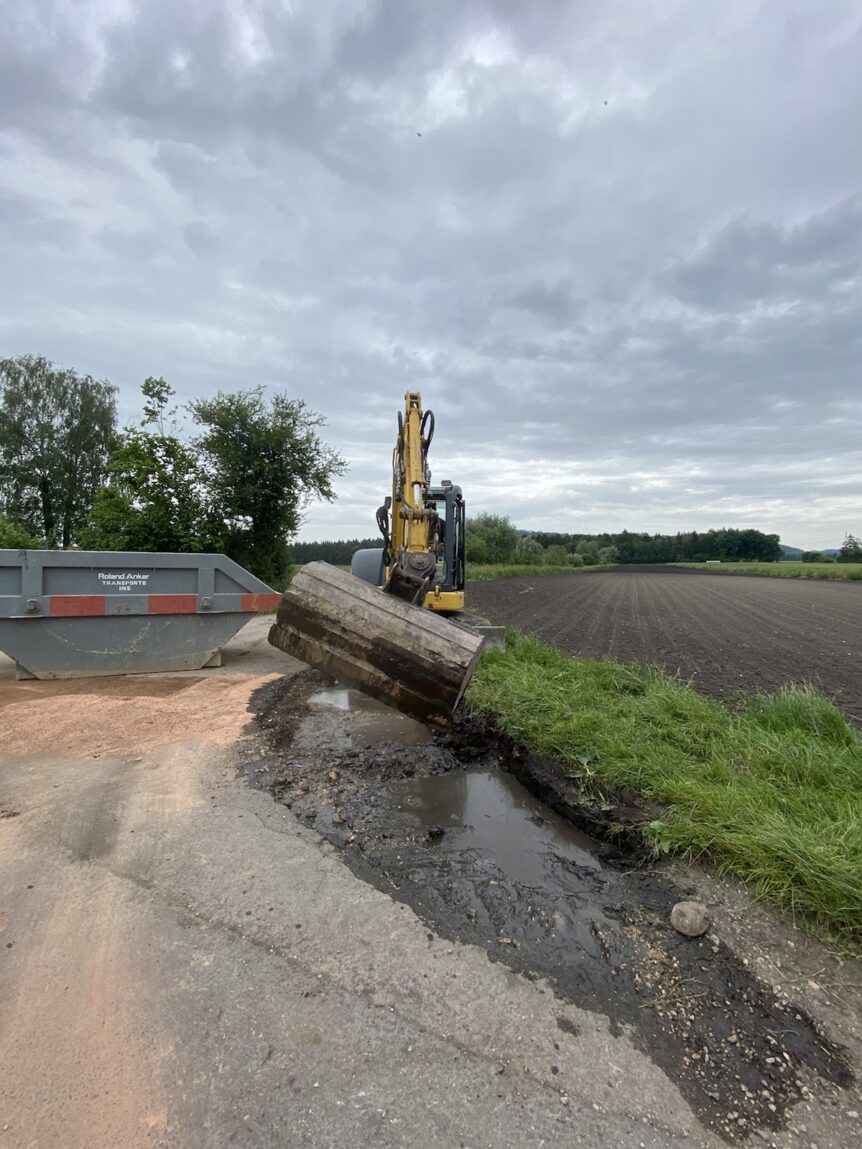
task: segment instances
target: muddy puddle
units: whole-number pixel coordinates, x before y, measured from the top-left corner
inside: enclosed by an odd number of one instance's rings
[[[314,691],[308,698],[308,707],[312,713],[319,707],[325,716],[327,711],[335,711],[350,716],[346,724],[352,743],[372,745],[381,742],[394,741],[402,745],[418,745],[432,741],[432,734],[423,724],[353,689],[340,686],[333,686]],[[328,725],[331,718],[331,713],[322,723]]]
[[[553,864],[597,870],[601,865],[592,852],[600,848],[598,843],[552,812],[525,789],[512,775],[496,771],[465,771],[448,775],[417,778],[394,783],[391,789],[394,801],[406,827],[422,831],[439,841],[443,852],[460,852],[467,849],[483,851],[497,863],[512,880],[528,885],[545,885],[552,880]]]
[[[600,949],[594,933],[595,923],[611,924],[601,910],[598,895],[604,887],[598,844],[536,800],[512,775],[498,770],[469,770],[404,780],[391,784],[390,831],[407,841],[417,838],[430,847],[426,863],[440,881],[448,882],[466,916],[487,927],[488,941],[519,947],[525,940],[525,930],[540,929],[549,943],[558,941],[569,951],[573,945],[595,955]],[[510,902],[522,902],[522,915],[514,914]]]
[[[778,999],[716,938],[685,939],[667,922],[672,904],[697,891],[677,888],[658,869],[579,829],[540,800],[553,790],[557,809],[575,809],[558,786],[549,785],[550,768],[509,756],[499,741],[476,730],[454,738],[434,736],[423,726],[339,685],[325,684],[312,674],[263,688],[255,701],[266,754],[247,768],[249,780],[266,788],[305,822],[341,848],[344,860],[357,874],[413,908],[438,935],[484,947],[489,956],[532,978],[545,978],[561,998],[608,1017],[614,1034],[625,1032],[675,1081],[701,1119],[727,1140],[742,1140],[758,1129],[780,1129],[798,1100],[851,1083],[842,1051],[829,1043],[804,1014]]]

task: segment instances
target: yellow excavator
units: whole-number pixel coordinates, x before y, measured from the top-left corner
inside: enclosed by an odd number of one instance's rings
[[[273,645],[337,679],[341,679],[434,725],[446,725],[459,702],[482,649],[483,637],[458,619],[464,607],[465,563],[465,506],[461,488],[448,481],[432,487],[427,455],[434,434],[434,415],[423,409],[419,392],[407,392],[392,461],[392,491],[376,514],[384,545],[360,550],[353,557],[350,574],[322,562],[309,563],[292,579],[268,638]]]
[[[383,547],[362,549],[354,553],[351,565],[352,574],[414,605],[423,605],[426,609],[451,614],[464,610],[465,555],[465,506],[461,488],[445,479],[440,486],[432,487],[428,453],[433,438],[435,423],[433,411],[423,411],[420,392],[406,392],[404,414],[398,413],[398,433],[392,457],[392,492],[377,511],[377,525],[383,537]]]

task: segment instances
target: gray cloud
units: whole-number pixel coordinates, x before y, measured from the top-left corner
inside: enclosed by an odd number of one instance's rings
[[[735,220],[710,236],[702,248],[676,264],[668,276],[668,287],[682,303],[709,310],[740,312],[758,304],[791,307],[807,302],[842,305],[857,286],[862,258],[862,194],[790,226],[768,221]]]
[[[335,505],[312,510],[307,535],[364,534],[386,484],[395,413],[405,389],[419,387],[438,415],[435,472],[462,481],[472,507],[511,513],[521,525],[575,530],[755,525],[801,545],[833,545],[862,525],[859,362],[862,325],[862,163],[851,132],[862,117],[862,21],[849,2],[694,5],[539,4],[317,0],[282,8],[256,1],[55,3],[12,7],[0,51],[0,238],[4,255],[0,323],[4,354],[37,351],[119,383],[124,417],[134,417],[140,380],[164,373],[183,397],[259,382],[303,396],[329,419],[328,435],[352,461]]]

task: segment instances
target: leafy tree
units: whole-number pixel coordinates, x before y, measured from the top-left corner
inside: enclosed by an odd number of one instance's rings
[[[545,560],[545,553],[540,543],[534,538],[528,536],[520,539],[516,547],[513,558],[516,564],[535,566],[542,565]]]
[[[25,528],[4,516],[0,515],[0,549],[11,549],[22,550],[38,548],[40,543],[28,533]]]
[[[466,526],[466,552],[468,562],[479,564],[491,564],[512,562],[519,539],[518,531],[508,517],[485,513],[481,513],[468,519]]]
[[[194,443],[201,455],[214,509],[224,524],[224,549],[231,557],[277,588],[285,583],[291,562],[287,543],[301,525],[305,509],[312,498],[334,499],[332,480],[346,470],[345,461],[319,438],[317,430],[325,420],[306,406],[305,402],[277,394],[268,404],[261,387],[196,401],[189,405],[194,419],[204,430]]]
[[[842,563],[862,563],[862,542],[858,538],[851,534],[847,534],[837,556],[837,562]]]
[[[801,558],[802,563],[814,563],[833,562],[832,558],[819,551],[803,551]]]
[[[167,409],[168,404],[175,394],[173,389],[164,378],[148,376],[144,381],[141,388],[145,401],[143,407],[143,417],[142,426],[155,425],[160,436],[164,438],[166,434],[166,420],[170,418],[170,433],[175,435],[176,427],[176,408]]]
[[[130,428],[108,464],[108,483],[98,492],[83,535],[84,545],[98,549],[184,552],[196,552],[221,549],[221,525],[209,507],[204,486],[204,477],[195,454],[175,437],[151,434],[143,430]]]
[[[84,544],[97,549],[196,552],[221,549],[223,526],[214,513],[206,490],[205,477],[196,455],[174,435],[165,433],[166,407],[174,392],[163,379],[148,378],[141,387],[145,398],[144,418],[140,427],[127,428],[122,441],[108,462],[108,481],[98,492],[83,535]],[[154,425],[157,431],[145,430]]]
[[[574,567],[582,567],[585,565],[583,556],[581,554],[573,553],[568,553],[566,561],[567,565]]]
[[[598,549],[598,559],[600,564],[613,564],[618,561],[619,553],[618,548],[612,544]]]
[[[28,355],[0,360],[0,510],[50,546],[61,545],[65,548],[76,541],[82,522],[91,506],[116,439],[115,389],[111,384],[54,364],[40,356]]]
[[[465,554],[467,562],[474,565],[486,565],[490,563],[487,541],[482,535],[473,535],[470,531],[470,522],[468,519],[465,540]]]

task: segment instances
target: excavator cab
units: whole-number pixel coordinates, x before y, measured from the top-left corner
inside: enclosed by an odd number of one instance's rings
[[[449,612],[462,611],[464,606],[465,564],[465,504],[461,488],[445,480],[440,488],[429,488],[428,503],[437,513],[432,543],[436,559],[435,577],[431,586],[426,592],[423,605],[428,609]]]

